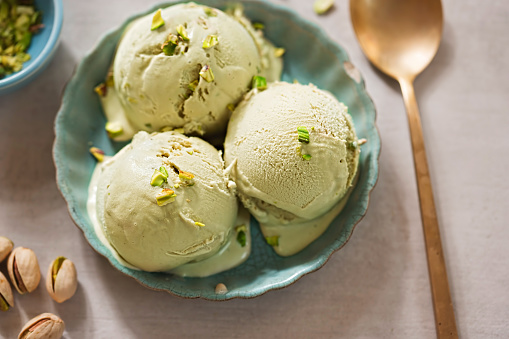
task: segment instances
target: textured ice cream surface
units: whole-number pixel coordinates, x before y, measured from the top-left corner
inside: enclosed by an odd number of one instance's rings
[[[288,228],[294,225],[312,222],[323,216],[334,208],[346,195],[353,182],[358,166],[359,149],[353,123],[345,105],[341,103],[332,95],[311,85],[291,84],[281,82],[270,85],[265,91],[252,90],[235,110],[229,123],[225,144],[225,160],[227,165],[232,165],[232,175],[237,185],[239,197],[244,204],[262,225],[262,231],[269,226],[283,226]],[[308,134],[309,142],[299,141],[299,129],[303,128]],[[309,244],[322,233],[316,232],[303,243]],[[283,256],[295,253],[294,248],[289,251],[279,251]]]
[[[103,166],[97,185],[97,217],[110,244],[127,263],[146,271],[167,271],[187,263],[197,262],[212,257],[227,243],[230,233],[234,231],[237,214],[237,202],[234,194],[229,187],[229,183],[220,154],[214,147],[199,138],[189,137],[173,132],[149,134],[145,132],[137,133],[132,142],[124,148]],[[172,189],[176,195],[173,201],[163,206],[157,205],[156,196],[164,189]],[[150,184],[155,170],[164,167],[168,173],[167,181],[158,187]],[[189,173],[194,176],[191,181],[185,178]]]
[[[281,73],[281,58],[274,58],[268,61],[266,53],[274,52],[274,46],[262,38],[254,39],[252,33],[245,28],[246,22],[218,10],[192,3],[171,6],[160,10],[164,25],[151,31],[152,21],[155,13],[151,13],[136,20],[127,27],[119,43],[113,64],[114,87],[109,88],[106,96],[102,98],[103,107],[109,121],[116,122],[123,126],[124,133],[115,137],[115,140],[129,140],[136,131],[159,131],[163,128],[183,128],[185,133],[203,136],[211,138],[224,133],[230,113],[228,105],[235,105],[250,88],[252,76],[271,74],[269,80],[278,80]],[[178,45],[170,55],[163,51],[162,46],[169,38],[170,34],[178,39]],[[204,42],[212,38],[218,42],[209,47],[204,46]],[[208,77],[199,74],[207,69],[211,72]],[[187,39],[183,39],[182,30]]]

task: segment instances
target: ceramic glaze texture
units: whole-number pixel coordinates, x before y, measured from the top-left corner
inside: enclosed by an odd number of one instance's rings
[[[355,226],[366,212],[370,193],[377,181],[380,141],[375,122],[375,107],[365,90],[363,80],[352,67],[345,51],[327,37],[319,27],[303,19],[287,8],[266,2],[243,1],[246,16],[255,22],[264,22],[266,37],[277,46],[286,48],[282,81],[291,82],[295,79],[304,84],[311,83],[330,92],[348,107],[359,137],[369,140],[362,148],[359,162],[358,181],[345,208],[323,235],[298,254],[285,258],[279,256],[266,244],[257,224],[252,219],[252,254],[246,262],[234,269],[206,278],[183,278],[167,274],[136,271],[123,267],[99,241],[87,214],[86,206],[89,181],[96,162],[88,153],[89,143],[101,148],[109,155],[116,153],[124,144],[111,142],[104,130],[105,117],[93,88],[103,80],[113,57],[116,45],[124,28],[134,17],[129,19],[120,27],[106,34],[91,52],[83,59],[65,91],[62,106],[55,121],[56,136],[54,151],[58,185],[69,206],[71,216],[95,250],[109,259],[113,266],[150,288],[164,290],[181,297],[220,300],[255,297],[271,290],[286,287],[304,275],[320,268],[328,259],[332,253],[346,244]],[[225,8],[227,1],[215,0],[206,2],[210,7]],[[217,283],[224,283],[229,291],[225,294],[216,294],[214,290]],[[137,17],[174,3],[164,3],[149,9]]]

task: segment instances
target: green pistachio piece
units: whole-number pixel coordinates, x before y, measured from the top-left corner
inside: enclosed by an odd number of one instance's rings
[[[189,82],[188,89],[194,92],[196,89],[199,83],[199,80],[195,80],[190,83]]]
[[[279,236],[271,236],[269,237],[265,237],[266,242],[271,246],[278,246],[279,244]]]
[[[89,151],[94,158],[99,162],[102,162],[104,159],[105,154],[104,151],[96,147],[91,147],[89,150]]]
[[[298,126],[300,127],[297,127],[298,137],[298,141],[304,143],[309,143],[310,141],[309,137],[309,133],[306,127],[302,126]]]
[[[188,181],[193,179],[194,177],[194,175],[188,172],[183,171],[179,170],[179,178],[182,180],[186,180]]]
[[[159,206],[163,206],[170,203],[174,202],[177,195],[175,194],[173,190],[169,189],[164,189],[156,195],[156,201],[158,205]]]
[[[165,23],[161,15],[161,9],[158,9],[156,13],[154,14],[151,27],[151,31],[153,31],[163,26]]]
[[[107,92],[106,84],[102,83],[100,84],[94,88],[94,91],[101,97],[102,97],[106,96]]]
[[[228,111],[229,109],[232,113],[234,111],[236,107],[235,105],[230,103],[230,104],[227,105]]]
[[[186,152],[190,155],[193,155],[194,151],[192,150],[190,150]]]
[[[156,169],[153,174],[150,182],[151,186],[158,187],[156,186],[161,186],[165,181],[167,179],[167,175],[165,178],[165,175],[160,171]]]
[[[163,174],[165,181],[166,181],[169,175],[165,167],[163,166],[162,165],[159,169],[159,171]]]
[[[357,141],[352,141],[354,142],[349,142],[348,144],[348,148],[352,150],[356,150],[358,146],[358,145]]]
[[[257,29],[258,30],[263,30],[265,27],[263,23],[256,22],[252,24],[253,28]]]
[[[184,41],[188,41],[190,40],[188,36],[187,32],[184,26],[183,25],[179,25],[177,28],[177,32]]]
[[[212,17],[216,17],[217,15],[217,11],[215,9],[208,7],[204,7],[204,11],[207,16]]]
[[[113,72],[111,71],[109,72],[108,73],[105,81],[105,85],[108,87],[114,87],[114,83]]]
[[[205,225],[204,223],[199,222],[195,222],[195,225],[202,227],[206,226]]]
[[[276,57],[280,57],[284,55],[285,51],[285,49],[283,48],[276,48],[274,51],[274,56]]]
[[[237,239],[236,237],[237,242],[242,246],[240,247],[245,247],[247,239],[247,237],[245,231],[239,231],[237,234]]]
[[[313,7],[314,10],[316,14],[320,15],[324,14],[329,11],[334,4],[334,0],[315,0]]]
[[[206,81],[210,83],[210,82],[214,81],[214,76],[212,70],[209,65],[204,65],[206,66],[203,66],[199,73],[202,78]]]
[[[311,155],[307,154],[303,154],[302,157],[304,160],[309,161],[312,157]]]
[[[252,83],[252,88],[255,89],[255,88],[261,91],[265,90],[267,87],[267,85],[266,78],[261,76],[253,76]]]
[[[105,126],[105,128],[110,138],[114,138],[119,136],[123,134],[123,130],[122,126],[118,123],[114,122],[107,122]]]
[[[205,49],[211,48],[212,47],[218,44],[218,39],[217,35],[208,35],[203,41],[202,47]]]

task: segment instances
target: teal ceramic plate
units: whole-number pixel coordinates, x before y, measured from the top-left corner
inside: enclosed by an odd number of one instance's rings
[[[87,214],[86,206],[88,186],[95,163],[88,151],[91,144],[98,146],[108,154],[114,154],[122,145],[110,141],[104,130],[105,118],[93,88],[102,81],[112,60],[117,42],[124,28],[134,17],[130,18],[120,27],[106,34],[89,54],[82,60],[64,92],[63,102],[55,122],[56,138],[54,146],[54,159],[57,171],[57,183],[68,205],[71,216],[93,248],[108,259],[114,267],[150,288],[167,291],[180,297],[219,300],[256,297],[268,291],[286,287],[301,277],[320,268],[333,253],[346,244],[355,226],[366,213],[370,193],[377,181],[380,141],[375,122],[375,108],[365,89],[363,80],[350,63],[346,52],[336,44],[317,26],[303,19],[290,9],[263,1],[244,1],[245,13],[252,21],[265,23],[265,35],[278,46],[285,47],[283,80],[291,82],[295,79],[302,83],[312,83],[331,92],[349,107],[359,138],[366,138],[369,142],[362,147],[358,182],[345,208],[322,236],[300,253],[286,258],[279,257],[265,242],[255,221],[252,221],[253,250],[249,259],[239,267],[207,278],[183,278],[169,274],[135,271],[122,266],[99,241]],[[215,295],[214,288],[219,283],[224,283],[230,291],[224,295]],[[205,4],[223,9],[228,0],[210,0]],[[139,15],[144,15],[174,2],[159,5]]]

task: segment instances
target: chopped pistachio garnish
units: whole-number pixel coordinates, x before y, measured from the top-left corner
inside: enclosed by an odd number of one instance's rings
[[[106,83],[102,83],[100,84],[94,88],[94,90],[98,95],[102,97],[106,96],[107,92],[107,88],[105,84]]]
[[[236,239],[237,241],[241,246],[241,247],[245,247],[247,238],[246,233],[244,230],[239,230],[241,231],[238,231]]]
[[[352,150],[356,150],[358,146],[358,145],[357,141],[352,141],[354,142],[349,142],[348,144],[348,148]]]
[[[212,17],[216,17],[217,15],[217,11],[215,9],[208,7],[204,7],[204,11],[207,16]]]
[[[313,7],[314,10],[316,14],[320,15],[324,14],[328,11],[330,10],[334,3],[334,0],[315,0]]]
[[[174,55],[176,47],[177,47],[179,41],[178,36],[175,35],[170,33],[167,39],[161,46],[161,48],[164,54],[170,56]]]
[[[191,155],[193,155],[194,151],[192,150],[188,150],[187,153]]]
[[[295,84],[299,84],[300,82],[295,78],[294,77],[293,83]]]
[[[256,22],[252,24],[253,28],[257,29],[258,30],[263,30],[265,27],[263,23]]]
[[[297,146],[296,149],[296,153],[299,155],[301,155],[301,146]]]
[[[271,246],[278,246],[279,244],[279,236],[271,236],[269,237],[265,237],[266,242]]]
[[[165,167],[163,166],[162,165],[159,169],[159,170],[164,176],[165,181],[166,181],[169,175]]]
[[[165,23],[161,15],[161,9],[158,9],[156,13],[154,15],[152,20],[151,31],[155,30],[163,26]]]
[[[309,161],[312,157],[311,155],[307,154],[303,154],[302,157],[304,160]]]
[[[188,36],[187,32],[184,26],[183,25],[179,25],[177,28],[177,32],[184,41],[188,41],[190,40]]]
[[[204,65],[199,74],[205,81],[210,82],[214,81],[214,76],[212,70],[209,65]]]
[[[196,89],[199,83],[199,80],[195,80],[191,82],[190,82],[188,86],[188,89],[194,92]]]
[[[110,138],[114,138],[119,136],[123,134],[123,130],[122,126],[118,123],[114,122],[107,122],[105,126],[105,128]]]
[[[150,184],[155,187],[160,186],[164,183],[166,179],[163,173],[156,169],[153,174],[151,180]]]
[[[178,183],[176,184],[174,184],[174,188],[179,188],[180,186]]]
[[[229,109],[232,113],[234,111],[236,107],[235,105],[230,103],[230,104],[227,105],[228,111]]]
[[[171,203],[175,201],[175,197],[177,196],[172,189],[163,189],[161,192],[156,195],[156,201],[158,205],[159,206],[163,206],[169,203]]]
[[[44,26],[41,22],[41,12],[34,10],[33,1],[25,2],[10,0],[4,0],[0,2],[0,79],[15,72],[20,71],[23,67],[23,63],[31,59],[30,55],[26,52],[31,42],[32,35],[37,33]]]
[[[184,133],[184,129],[182,128],[177,128],[173,129],[173,131],[179,133],[183,134]]]
[[[361,140],[360,138],[357,142],[359,146],[364,145],[367,141],[367,139],[363,138]]]
[[[199,222],[195,222],[195,225],[202,227],[206,226],[205,225],[204,223]]]
[[[89,150],[89,151],[94,158],[99,162],[102,162],[104,159],[105,154],[104,151],[96,147],[91,147]]]
[[[279,57],[283,56],[286,50],[283,48],[276,48],[274,51],[274,55],[275,57]]]
[[[179,178],[182,180],[192,180],[194,177],[194,175],[188,172],[183,171],[179,170]]]
[[[309,133],[306,127],[302,126],[300,126],[297,128],[298,134],[298,141],[304,143],[309,143],[310,141],[309,137]]]
[[[218,39],[217,35],[208,35],[203,41],[202,47],[205,49],[211,48],[212,47],[218,44]]]
[[[267,85],[266,78],[261,76],[253,76],[252,83],[252,88],[255,89],[255,88],[261,91],[265,90],[267,87]]]
[[[105,85],[108,87],[114,87],[114,83],[113,72],[111,71],[109,72],[108,73],[105,81]]]

